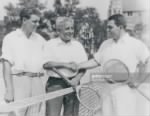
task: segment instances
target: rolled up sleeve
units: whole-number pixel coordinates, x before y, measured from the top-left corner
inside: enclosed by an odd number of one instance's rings
[[[146,45],[143,43],[139,46],[138,52],[137,50],[139,60],[143,63],[146,63],[147,61],[150,57],[150,52]]]
[[[5,37],[3,41],[2,48],[2,54],[1,59],[3,59],[7,60],[13,65],[14,64],[13,57],[13,51],[12,44],[9,38],[10,37]]]

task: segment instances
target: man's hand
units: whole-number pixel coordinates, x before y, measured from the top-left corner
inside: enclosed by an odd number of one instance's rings
[[[133,88],[137,88],[138,84],[137,86],[137,83],[129,82],[128,85],[129,87],[135,89]]]
[[[71,86],[75,87],[75,86],[79,85],[80,80],[76,78],[74,78],[71,80],[70,81]]]
[[[73,71],[74,72],[76,72],[78,70],[78,66],[75,62],[71,62],[67,64],[66,67],[67,68]]]
[[[4,98],[7,103],[13,102],[14,100],[14,95],[12,91],[6,91]]]
[[[49,69],[53,68],[53,65],[52,67],[51,62],[46,62],[43,66],[44,69]]]

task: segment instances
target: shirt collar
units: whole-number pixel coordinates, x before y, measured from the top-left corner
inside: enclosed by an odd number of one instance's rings
[[[121,38],[119,39],[125,41],[128,37],[129,39],[129,34],[128,33],[124,33],[121,37]]]
[[[72,43],[72,39],[70,42],[66,43],[62,40],[60,39],[62,38],[57,38],[58,40],[58,44],[61,45],[71,45]]]
[[[23,29],[16,29],[17,33],[18,31],[19,36],[23,36],[27,39],[26,35],[25,34],[22,30]],[[30,39],[34,38],[35,34],[35,33],[34,31],[30,37]]]
[[[125,41],[129,38],[129,34],[128,33],[124,33],[119,39],[117,43],[120,43],[127,42]],[[115,43],[116,43],[114,40],[112,41]]]

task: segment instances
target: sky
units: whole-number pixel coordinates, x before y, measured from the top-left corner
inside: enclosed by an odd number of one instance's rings
[[[79,3],[78,7],[82,7],[83,8],[88,6],[89,7],[95,7],[97,10],[99,14],[101,19],[106,19],[108,15],[107,16],[108,11],[108,7],[109,7],[110,0],[80,0],[80,5]],[[0,0],[0,19],[1,21],[6,14],[6,10],[5,12],[4,6],[5,6],[10,2],[14,4],[14,5],[19,1],[17,0]],[[46,4],[47,6],[47,8],[52,9],[53,9],[53,6],[54,0],[40,0],[41,2]],[[142,3],[142,7],[143,5],[144,7],[148,5],[149,4],[148,1],[150,0],[136,0],[134,1],[138,1],[141,6],[141,2]],[[65,0],[61,0],[63,4],[64,1]],[[131,1],[132,0],[128,0],[130,3]],[[127,0],[124,0],[126,1],[127,1]]]

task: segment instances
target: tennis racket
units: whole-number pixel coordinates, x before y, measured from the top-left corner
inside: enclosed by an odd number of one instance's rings
[[[75,87],[71,85],[69,80],[60,72],[55,68],[53,68],[51,69],[66,81],[66,82],[72,86],[76,93],[77,99],[78,99],[80,103],[79,112],[79,116],[93,116],[96,112],[97,111],[101,108],[101,98],[98,92],[98,91],[93,88],[93,83],[89,83],[82,85],[78,85],[80,86]]]
[[[104,75],[104,77],[107,82],[114,83],[123,83],[127,84],[130,80],[130,73],[128,67],[121,61],[117,59],[112,59],[108,61],[104,64],[103,69],[105,77]]]
[[[64,81],[66,81],[68,84],[71,85],[69,78],[75,77],[79,73],[78,70],[74,72],[73,72],[70,70],[68,71],[70,73],[66,75],[62,74],[60,71],[54,67],[51,70],[60,76],[60,77],[63,78]],[[69,75],[70,74],[70,75]]]
[[[79,116],[93,116],[100,110],[102,105],[101,104],[102,102],[101,97],[97,90],[93,87],[93,83],[88,83],[77,87],[76,90],[76,94],[78,99],[80,103],[79,108]]]
[[[146,98],[148,102],[149,101],[150,103],[150,97],[149,99],[148,95],[146,95],[142,90],[141,91],[139,87],[144,83],[150,81],[148,80],[150,76],[150,73],[148,73],[148,74],[144,72],[144,73],[140,71],[140,73],[138,70],[139,74],[138,72],[138,77],[143,77],[142,78],[142,79],[139,83],[135,85],[133,81],[133,85],[132,83],[134,89],[140,93],[144,98],[145,96],[145,100]],[[144,71],[145,71],[145,70],[144,69]],[[139,75],[140,75],[141,76],[139,76]]]
[[[128,84],[128,85],[132,83],[132,82],[131,78],[135,78],[133,77],[131,77],[131,73],[129,71],[128,67],[121,61],[117,59],[112,59],[108,61],[104,64],[103,70],[105,75],[104,78],[107,82],[116,83]],[[143,92],[137,87],[139,87],[141,83],[134,87],[134,89],[139,93],[146,99],[150,102],[150,98]],[[145,77],[143,81],[147,80],[146,79]]]
[[[56,68],[54,66],[51,70],[57,74],[62,77],[62,76],[67,79],[70,78],[72,78],[76,76],[79,72],[79,70],[73,71],[71,69],[63,68]]]

